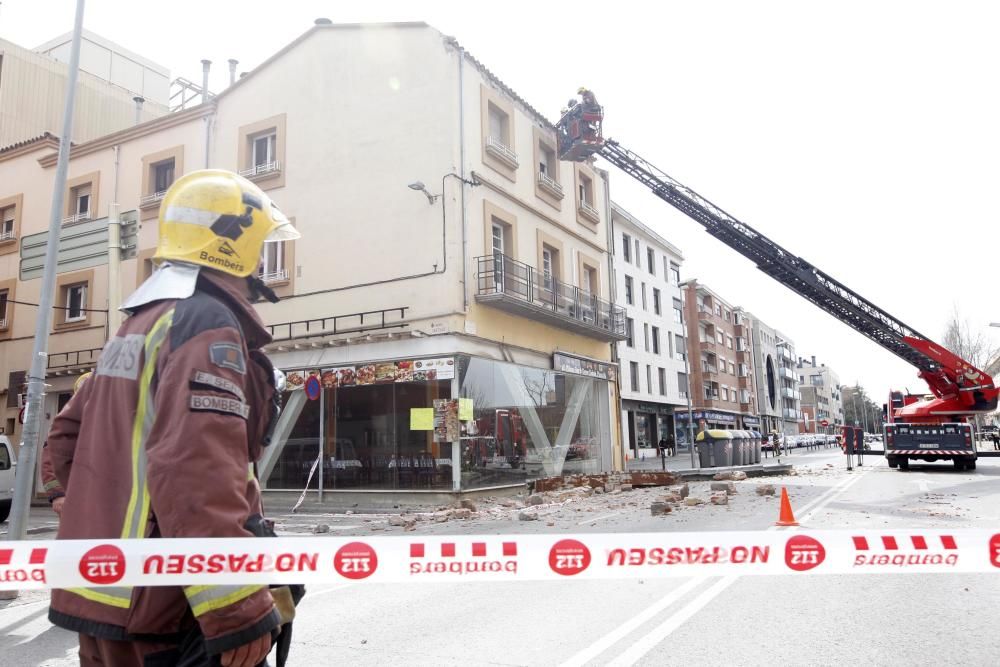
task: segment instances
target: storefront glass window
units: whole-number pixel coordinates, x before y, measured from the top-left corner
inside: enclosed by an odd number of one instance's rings
[[[474,420],[463,423],[462,456],[462,489],[522,483],[527,479],[570,473],[597,472],[610,468],[610,432],[607,382],[599,379],[471,357],[460,357],[460,395],[473,401]]]

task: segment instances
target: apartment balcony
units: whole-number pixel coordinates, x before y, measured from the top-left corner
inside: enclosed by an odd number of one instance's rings
[[[16,232],[12,229],[6,231],[0,232],[0,243],[8,241],[16,240]]]
[[[537,181],[540,188],[548,194],[559,200],[563,199],[564,195],[564,190],[561,184],[546,174],[539,172],[537,176]]]
[[[83,349],[64,352],[50,352],[47,358],[46,376],[56,376],[78,374],[95,367],[103,348],[97,348]]]
[[[784,359],[790,362],[794,361],[794,357],[789,349],[786,345],[783,345],[778,348],[780,356]]]
[[[62,220],[62,225],[67,226],[88,221],[91,219],[91,215],[89,211],[84,211],[67,217]]]
[[[714,379],[718,376],[718,371],[717,367],[707,363],[703,363],[701,368],[703,376],[707,379]]]
[[[592,205],[585,200],[581,200],[579,203],[578,210],[581,215],[592,223],[597,224],[600,222],[600,218],[598,210]]]
[[[288,273],[286,269],[279,269],[279,270],[263,273],[258,276],[265,284],[279,283],[288,281]]]
[[[700,408],[719,408],[723,407],[723,402],[716,396],[713,398],[707,398],[703,396],[698,406]]]
[[[516,169],[519,164],[516,153],[500,138],[489,135],[486,139],[485,148],[486,152],[490,155],[508,166],[512,169]]]
[[[716,353],[719,346],[715,341],[708,341],[702,340],[699,344],[701,351],[707,352]]]
[[[782,367],[779,371],[779,376],[783,378],[788,380],[797,381],[798,377],[793,369]]]
[[[752,382],[750,376],[744,376],[738,378],[738,384],[739,388],[748,390],[752,388]]]
[[[742,351],[736,351],[736,357],[737,363],[744,364],[750,364],[752,359],[752,353],[747,350]]]
[[[141,196],[139,202],[140,209],[146,209],[159,206],[167,191],[166,190],[162,190],[153,193]]]
[[[250,168],[239,171],[239,175],[253,181],[266,178],[280,174],[282,170],[282,166],[280,162],[277,160],[254,166]]]
[[[798,410],[785,408],[782,412],[783,417],[786,419],[798,420],[800,416]]]
[[[712,312],[705,309],[698,309],[698,317],[699,321],[707,322],[714,324],[716,320],[716,316]]]
[[[554,277],[546,276],[536,268],[503,255],[477,257],[477,301],[517,315],[544,322],[548,324],[599,340],[610,342],[626,340],[624,308],[605,301],[577,287],[566,284]]]
[[[781,388],[781,396],[788,399],[796,400],[800,400],[800,392],[794,389],[786,387]]]

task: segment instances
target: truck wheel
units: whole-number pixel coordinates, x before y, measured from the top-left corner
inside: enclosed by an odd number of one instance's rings
[[[6,500],[0,501],[0,522],[6,521],[8,518],[11,510],[12,502],[11,498]]]
[[[967,461],[966,465],[966,469],[969,470],[975,470],[976,468],[976,460],[972,459],[974,460]]]
[[[887,458],[887,463],[889,467],[894,469],[898,467],[899,463],[897,459],[895,458],[889,457],[891,458]]]
[[[907,471],[909,468],[909,460],[906,458],[900,458],[898,461],[898,466],[899,470],[903,471]]]

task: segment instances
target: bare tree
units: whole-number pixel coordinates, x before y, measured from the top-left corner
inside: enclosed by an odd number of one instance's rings
[[[968,319],[962,317],[957,305],[954,305],[950,318],[946,324],[943,343],[946,348],[978,369],[985,370],[987,365],[1000,353],[1000,348],[993,346],[990,339],[981,331],[974,331]]]

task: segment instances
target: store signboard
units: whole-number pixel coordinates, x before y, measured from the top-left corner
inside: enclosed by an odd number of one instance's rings
[[[716,422],[735,423],[736,419],[735,415],[713,411],[693,411],[692,416],[695,421],[702,420]],[[683,421],[687,421],[689,414],[685,411],[677,411],[675,414],[675,419]]]
[[[553,356],[553,368],[557,371],[601,379],[614,382],[617,376],[617,370],[615,365],[556,352]]]
[[[743,420],[744,425],[753,426],[760,426],[760,419],[756,417],[750,416],[743,416],[742,420]]]
[[[301,388],[311,376],[318,376],[324,388],[331,389],[380,384],[429,381],[455,378],[455,361],[453,357],[416,360],[405,360],[333,367],[322,370],[303,369],[287,371],[287,384],[290,390]]]

